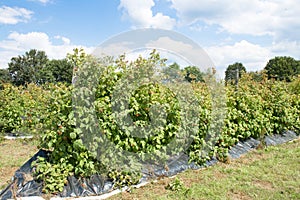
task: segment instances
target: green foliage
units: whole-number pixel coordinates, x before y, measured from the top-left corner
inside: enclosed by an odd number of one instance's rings
[[[266,74],[264,70],[260,71],[250,72],[247,73],[250,75],[251,79],[257,82],[261,82],[266,78],[263,76],[266,76]]]
[[[207,146],[207,141],[206,140],[209,133],[209,130],[211,126],[212,119],[211,114],[212,108],[211,95],[206,84],[202,82],[193,82],[193,89],[195,93],[194,93],[197,98],[199,106],[198,108],[199,116],[198,132],[197,133],[193,139],[193,141],[187,151],[189,155],[190,159],[190,161],[192,161],[200,165],[202,165],[214,155],[214,150],[212,149],[204,149],[207,151],[203,151],[204,146]],[[214,144],[210,144],[212,145],[207,148],[212,148]]]
[[[180,66],[175,62],[174,63],[166,67],[163,71],[163,73],[167,75],[170,79],[176,79],[180,78],[181,74]]]
[[[12,80],[12,83],[17,86],[22,85],[29,83],[41,84],[46,82],[48,79],[47,75],[48,77],[47,71],[44,71],[46,67],[48,60],[47,56],[44,51],[40,51],[33,49],[23,55],[17,57],[13,57],[8,65],[10,65],[9,66],[8,70]]]
[[[166,186],[165,185],[165,189],[176,192],[181,192],[184,196],[188,196],[190,193],[190,189],[185,187],[182,181],[177,177],[172,181]]]
[[[91,127],[95,127],[99,132],[105,135],[105,139],[114,144],[112,150],[108,147],[104,149],[107,156],[99,155],[99,148],[104,142],[100,139],[101,144],[95,144],[94,141],[99,140],[99,135],[95,134],[95,139],[90,135],[91,139],[85,139],[85,143],[91,143],[89,150],[95,155],[102,156],[100,160],[112,164],[120,161],[114,157],[117,153],[122,154],[122,151],[135,153],[140,160],[152,159],[146,156],[152,154],[162,159],[160,153],[165,154],[167,150],[165,147],[175,136],[180,122],[180,113],[179,104],[175,97],[175,94],[167,87],[158,83],[142,83],[141,86],[139,80],[143,81],[148,75],[152,73],[155,66],[162,66],[164,62],[157,53],[152,52],[149,58],[145,59],[141,57],[131,63],[127,63],[123,55],[114,62],[102,69],[100,65],[101,75],[95,88],[95,102],[94,102],[97,118],[87,120],[90,116],[82,114],[85,112],[89,113],[89,110],[83,110],[78,113],[80,119],[80,132],[87,133]],[[77,84],[81,85],[89,77],[81,74],[79,75]],[[78,95],[83,96],[79,99],[85,100],[89,97],[83,95],[86,93],[90,94],[92,89],[84,92],[78,91]],[[127,166],[120,164],[115,164],[116,167],[125,169]],[[132,163],[127,164],[133,169]],[[115,147],[119,152],[115,153]],[[82,71],[89,74],[87,70]],[[94,126],[95,122],[99,127]],[[92,67],[97,69],[97,66]],[[124,91],[128,92],[127,95]],[[96,74],[92,72],[90,74]]]
[[[73,70],[74,66],[76,70],[76,65],[79,64],[72,61],[76,58],[76,54],[84,53],[82,49],[79,50],[77,49],[74,50],[74,54],[68,54],[66,59],[62,59],[58,60],[54,59],[50,61],[44,51],[40,51],[33,49],[23,55],[12,58],[10,64],[9,62],[8,74],[3,70],[0,71],[0,82],[5,81],[10,81],[17,86],[21,85],[25,85],[29,83],[33,83],[39,85],[46,83],[57,83],[61,82],[69,84],[72,82]],[[84,55],[77,55],[80,56],[86,56]]]
[[[67,86],[64,84],[56,84],[46,88],[50,91],[49,102],[47,105],[47,120],[44,121],[45,127],[44,133],[41,139],[41,146],[42,148],[51,152],[48,160],[44,159],[40,159],[33,163],[35,169],[35,178],[43,181],[44,185],[44,191],[54,193],[52,192],[62,191],[69,175],[74,175],[78,177],[87,177],[97,173],[107,173],[107,168],[101,164],[91,152],[87,149],[82,140],[82,133],[76,127],[76,114],[73,109],[74,101],[72,104],[72,96],[76,90],[71,86]],[[68,55],[69,62],[76,64],[76,71],[81,70],[83,65],[87,64],[88,58],[82,50],[75,49],[73,54]],[[83,105],[81,109],[86,109]],[[78,95],[82,93],[75,93]]]
[[[43,128],[43,122],[47,115],[46,106],[48,102],[48,91],[34,84],[30,84],[25,87],[21,86],[17,87],[10,84],[4,84],[2,90],[0,90],[0,133],[8,133],[12,132],[16,134],[21,133],[37,135]]]
[[[183,184],[180,180],[176,177],[174,181],[170,182],[165,188],[172,191],[178,191],[182,190],[184,185]]]
[[[134,137],[119,128],[114,119],[110,101],[109,101],[113,90],[112,85],[117,80],[113,80],[109,77],[113,77],[114,72],[105,75],[108,79],[102,78],[99,85],[99,89],[96,94],[97,99],[96,102],[96,112],[100,122],[102,130],[105,130],[106,137],[122,149],[132,152],[152,152],[156,149],[158,149],[167,144],[173,137],[178,128],[180,111],[178,103],[171,100],[174,98],[174,94],[167,88],[157,84],[149,84],[139,87],[131,96],[129,104],[128,113],[131,117],[135,126],[143,127],[148,126],[152,117],[150,115],[151,107],[157,105],[164,105],[167,114],[166,119],[165,128],[157,127],[157,130],[153,130],[153,134],[150,136],[144,135],[144,138]],[[111,83],[107,83],[108,80]],[[104,85],[109,87],[104,87]]]
[[[90,153],[83,144],[79,136],[75,131],[75,126],[74,113],[72,107],[72,100],[71,95],[72,87],[63,85],[54,85],[48,89],[50,89],[51,96],[49,98],[50,100],[47,109],[48,116],[45,122],[45,132],[41,139],[41,147],[52,152],[49,156],[49,160],[40,159],[32,165],[36,167],[36,178],[44,181],[44,190],[48,192],[53,192],[62,190],[67,177],[71,175],[86,177],[100,171],[100,164]],[[56,176],[56,173],[58,177],[48,178],[52,176]]]
[[[294,127],[295,130],[300,131],[300,97],[299,99],[300,91],[300,75],[297,76],[299,77],[294,78],[294,80],[288,85],[287,86],[287,90],[290,96],[288,99],[288,102],[290,107],[290,111],[287,112],[291,113],[291,115],[290,117],[291,123]]]
[[[188,66],[183,69],[180,69],[180,66],[175,62],[164,69],[164,73],[171,79],[179,79],[184,78],[186,81],[191,82],[204,82],[205,73],[201,72],[199,68],[195,66]]]
[[[73,65],[66,59],[62,59],[58,60],[52,59],[54,60],[50,60],[47,64],[47,68],[44,70],[49,72],[50,73],[48,82],[52,82],[56,83],[60,82],[68,84],[71,84],[72,80],[73,72]]]
[[[298,76],[294,78],[292,82],[289,84],[288,88],[290,93],[298,95],[300,95],[300,75],[298,75]]]
[[[188,66],[183,69],[183,73],[186,81],[187,80],[189,82],[195,81],[196,82],[204,82],[204,73],[200,71],[198,67],[194,66]]]
[[[147,153],[156,155],[158,159],[164,157],[160,152],[167,153],[166,147],[171,141],[176,140],[185,129],[181,128],[184,118],[182,114],[184,107],[181,103],[179,93],[172,87],[176,82],[162,84],[161,80],[155,78],[151,81],[144,81],[148,75],[155,75],[153,66],[164,66],[165,61],[154,51],[147,60],[141,57],[129,64],[122,55],[116,60],[109,58],[99,61],[85,54],[83,50],[75,49],[73,54],[68,55],[68,62],[74,66],[75,78],[72,86],[63,83],[38,86],[32,84],[17,87],[10,84],[4,84],[0,94],[0,132],[26,132],[35,134],[41,132],[41,148],[49,151],[49,159],[40,158],[33,164],[35,171],[35,178],[44,182],[44,192],[60,192],[67,182],[67,176],[87,177],[96,173],[105,175],[115,181],[115,186],[120,187],[126,185],[136,184],[140,178],[140,172],[134,165],[136,161],[130,157],[126,157],[128,166],[134,166],[129,170],[123,166],[112,165],[119,160],[109,159],[119,155],[121,150],[139,155],[142,161],[148,161]],[[281,82],[266,79],[263,73],[259,82],[250,74],[245,74],[240,79],[238,89],[229,84],[226,88],[226,115],[222,129],[216,125],[216,118],[221,118],[215,102],[218,98],[212,87],[206,82],[199,82],[193,81],[189,84],[197,102],[196,106],[188,104],[198,115],[194,117],[199,119],[196,124],[188,124],[186,129],[191,131],[194,125],[198,131],[193,136],[193,140],[186,152],[189,156],[190,161],[202,165],[214,156],[224,161],[231,146],[240,141],[250,137],[261,139],[266,135],[280,133],[285,130],[293,130],[299,133],[300,123],[299,77],[295,77],[291,83]],[[179,191],[182,186],[180,180],[176,180],[167,187],[172,190]],[[113,145],[114,149],[107,148],[103,142],[103,138]],[[209,136],[216,137],[215,141],[208,141]],[[172,81],[172,74],[165,73]],[[118,112],[118,106],[122,107],[122,112]],[[110,64],[102,66],[104,61]],[[116,104],[116,99],[120,101],[120,105]],[[127,99],[125,91],[130,95]],[[180,144],[176,148],[181,149]],[[175,70],[179,67],[174,65]],[[187,90],[187,86],[182,89]]]
[[[300,61],[298,61],[291,57],[287,56],[280,56],[270,59],[265,67],[265,69],[267,73],[269,79],[282,80],[288,81],[290,82],[294,76],[296,76],[300,74]]]
[[[10,78],[8,69],[0,69],[0,82],[2,82],[6,83],[10,82]]]
[[[35,178],[39,180],[43,180],[44,182],[43,192],[45,193],[49,193],[50,191],[54,192],[54,191],[58,192],[62,192],[64,186],[67,182],[67,177],[73,174],[69,173],[73,170],[73,166],[70,164],[62,163],[54,164],[45,160],[45,158],[39,157],[38,158],[33,164],[35,168]]]
[[[141,174],[137,172],[133,171],[124,171],[114,170],[110,170],[107,175],[108,177],[108,178],[112,179],[114,183],[114,187],[117,188],[121,188],[121,187],[134,185],[139,183],[141,176]]]
[[[283,82],[277,82],[273,80],[269,80],[265,79],[261,82],[257,82],[251,78],[251,75],[245,74],[240,81],[238,90],[235,90],[232,86],[227,86],[227,116],[224,128],[217,144],[218,148],[218,156],[221,158],[226,158],[227,150],[231,146],[240,140],[244,140],[251,137],[261,140],[265,135],[280,134],[284,131],[288,130],[292,130],[299,133],[299,101],[295,94],[291,93],[288,89],[294,82],[291,85]]]
[[[237,62],[228,66],[225,72],[225,81],[227,82],[234,81],[236,84],[238,80],[242,75],[242,74],[246,72],[246,68],[244,67],[242,63],[239,63]]]
[[[67,54],[66,59],[73,67],[73,73],[74,77],[78,71],[84,64],[89,57],[90,56],[85,53],[83,48],[76,48],[73,50],[73,54],[69,53]]]
[[[0,69],[0,90],[3,89],[3,84],[11,82],[11,77],[10,77],[8,69]]]
[[[132,95],[130,99],[129,114],[135,126],[144,127],[150,125],[151,120],[154,120],[153,116],[151,117],[150,111],[152,106],[159,105],[164,105],[167,114],[165,123],[162,124],[163,128],[161,126],[153,127],[152,133],[153,132],[152,136],[144,135],[143,134],[144,138],[134,137],[125,133],[112,121],[109,119],[113,119],[112,114],[108,115],[107,110],[98,115],[101,120],[103,120],[103,124],[107,124],[106,125],[104,130],[111,130],[112,134],[107,133],[108,138],[112,141],[117,145],[123,149],[132,152],[152,152],[157,149],[161,149],[161,148],[169,143],[171,139],[173,139],[178,128],[180,121],[180,111],[178,103],[173,101],[174,95],[169,89],[157,84],[147,84],[149,85],[144,85],[139,88]],[[110,127],[106,126],[110,124]],[[102,114],[105,113],[105,116]]]

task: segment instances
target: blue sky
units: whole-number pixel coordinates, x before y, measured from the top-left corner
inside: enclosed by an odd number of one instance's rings
[[[0,0],[0,68],[6,68],[8,63],[13,56],[21,55],[33,48],[45,51],[49,58],[63,58],[76,47],[84,47],[88,53],[93,52],[94,48],[113,36],[123,32],[141,28],[159,28],[176,31],[188,37],[200,45],[207,53],[219,70],[224,71],[228,65],[237,62],[242,62],[246,67],[248,71],[253,71],[263,69],[268,60],[276,56],[290,56],[300,60],[300,7],[297,0],[287,0],[283,1],[275,0],[207,0],[200,1],[189,0],[67,0]]]

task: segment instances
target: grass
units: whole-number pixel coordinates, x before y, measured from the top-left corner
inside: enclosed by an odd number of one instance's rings
[[[114,196],[110,199],[201,199],[243,199],[247,200],[254,199],[300,199],[300,140],[297,140],[283,145],[268,147],[262,150],[255,150],[245,155],[241,158],[235,160],[231,160],[229,164],[219,163],[214,166],[199,170],[189,170],[178,175],[176,179],[168,178],[162,179],[157,182],[153,182],[139,189],[133,189],[129,192],[124,192]],[[182,189],[178,191],[167,190],[165,186],[177,184]],[[180,184],[177,183],[179,179]]]
[[[24,163],[36,153],[38,149],[36,148],[37,144],[37,140],[32,139],[28,139],[22,140],[23,139],[19,139],[17,140],[1,140],[0,143],[0,190],[4,189],[9,183],[16,170]]]
[[[139,189],[133,189],[129,192],[124,192],[114,196],[110,199],[202,199],[276,199],[300,199],[300,139],[283,145],[269,147],[261,150],[255,150],[236,160],[231,160],[228,164],[222,163],[200,170],[189,170],[178,175],[176,179],[172,178],[165,178],[149,184]],[[37,151],[37,140],[4,140],[0,142],[0,190],[6,186],[16,170]],[[170,185],[177,190],[165,189]]]

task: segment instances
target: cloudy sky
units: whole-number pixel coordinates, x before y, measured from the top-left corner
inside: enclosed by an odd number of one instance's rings
[[[184,0],[57,0],[0,0],[0,68],[7,68],[7,64],[12,57],[20,55],[32,49],[44,50],[49,58],[63,58],[76,47],[84,47],[88,53],[92,53],[94,48],[113,36],[123,32],[141,28],[160,28],[175,31],[193,40],[205,50],[218,69],[223,70],[230,64],[241,61],[246,67],[248,71],[253,71],[263,69],[268,60],[276,56],[290,56],[300,60],[300,8],[298,0]]]

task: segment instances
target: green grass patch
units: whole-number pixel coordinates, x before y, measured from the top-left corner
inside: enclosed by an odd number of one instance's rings
[[[0,190],[4,189],[9,183],[16,170],[19,168],[29,159],[36,153],[38,149],[37,148],[38,141],[35,139],[20,139],[16,140],[1,140],[0,143]]]
[[[176,176],[177,179],[167,178],[149,184],[142,188],[137,189],[133,189],[129,192],[124,192],[113,197],[110,199],[201,199],[300,199],[300,139],[280,146],[271,146],[261,150],[255,150],[238,159],[232,160],[228,163],[218,163],[217,165],[200,170],[189,170]],[[176,190],[170,190],[167,186],[175,184],[179,185],[184,189]]]
[[[129,192],[124,192],[113,197],[110,199],[207,199],[300,199],[300,139],[289,143],[277,146],[273,146],[260,150],[255,150],[247,154],[240,159],[230,160],[228,164],[222,163],[218,163],[217,165],[200,170],[189,170],[180,174],[175,178],[165,178],[149,184],[142,188],[137,189],[133,189]],[[37,151],[37,140],[2,140],[0,143],[0,189],[3,189],[9,182],[15,171]]]

